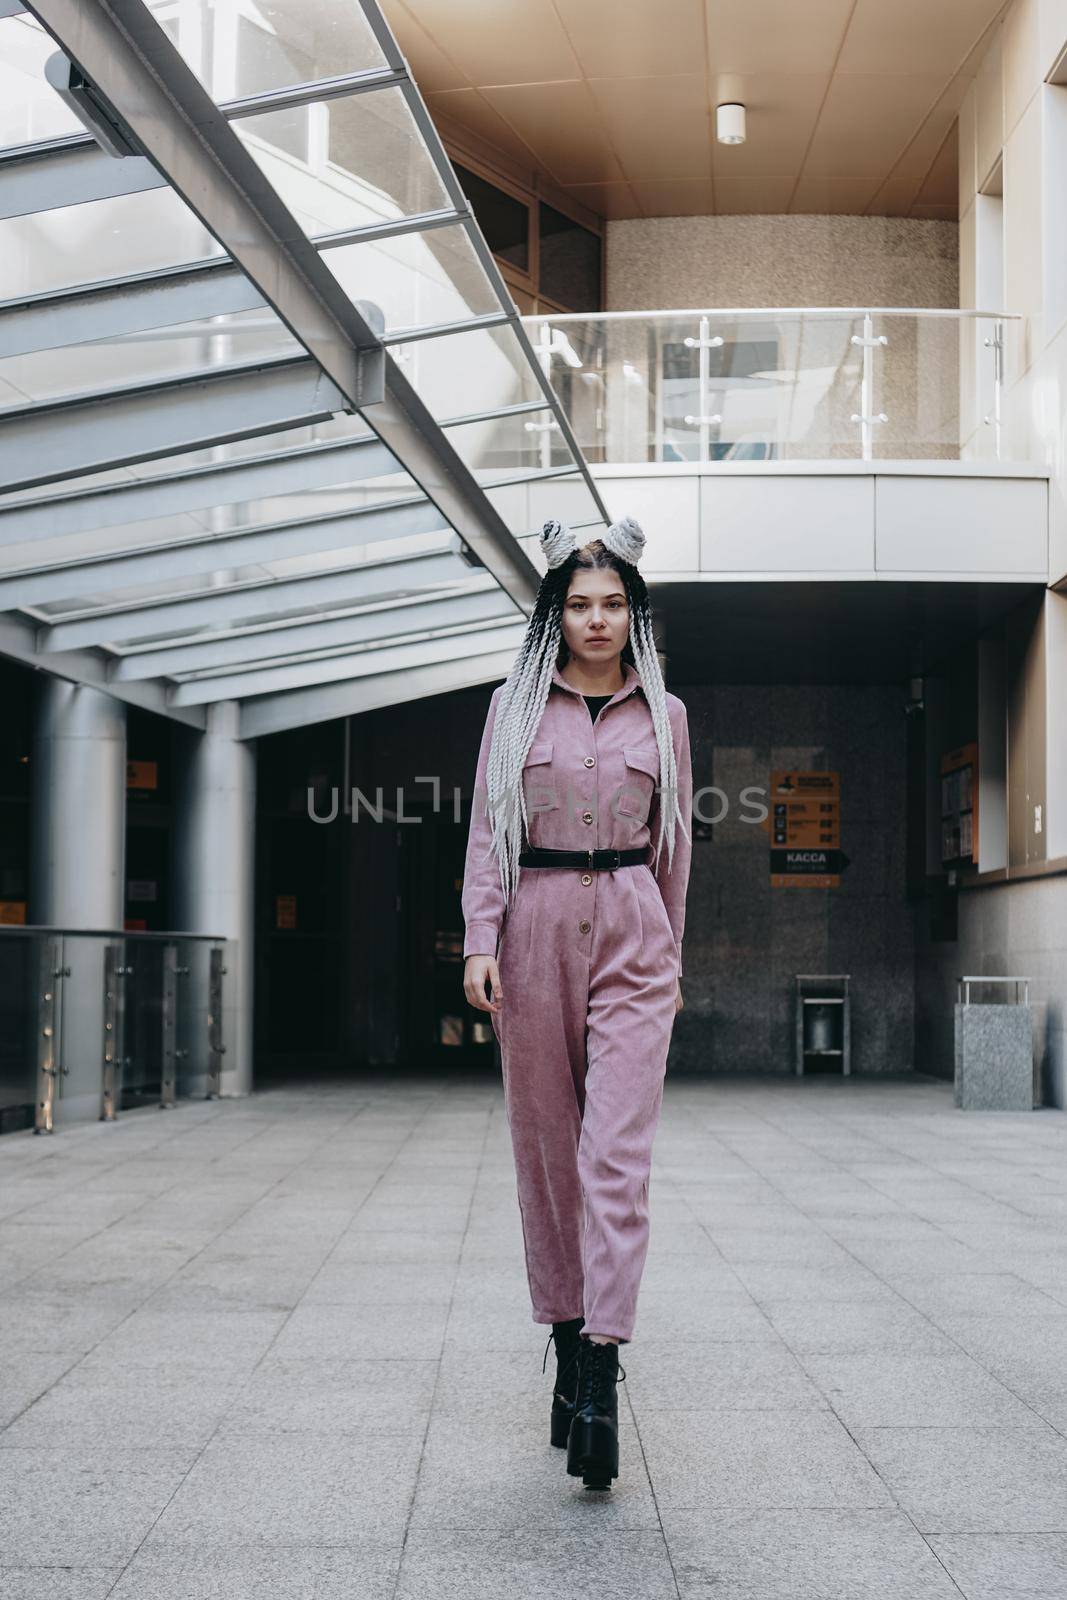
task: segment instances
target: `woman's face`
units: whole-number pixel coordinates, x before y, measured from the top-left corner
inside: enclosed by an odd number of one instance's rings
[[[572,576],[563,610],[562,633],[572,658],[586,664],[609,662],[619,657],[628,639],[630,615],[622,580],[614,570],[591,570],[577,569]]]

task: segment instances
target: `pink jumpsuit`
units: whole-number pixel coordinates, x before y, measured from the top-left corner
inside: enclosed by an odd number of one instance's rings
[[[464,953],[497,956],[503,993],[502,1010],[491,1019],[501,1047],[505,1103],[514,1154],[534,1322],[549,1323],[585,1315],[585,1331],[630,1341],[648,1242],[648,1182],[679,979],[691,845],[677,825],[671,872],[665,843],[656,863],[605,870],[522,868],[506,917],[486,803],[487,760],[501,690],[492,696],[480,750],[462,893],[465,933]],[[638,670],[623,661],[624,684],[592,722],[583,696],[554,669],[549,696],[522,772],[532,847],[569,849],[656,847],[659,809],[659,751]],[[686,709],[681,699],[666,695],[678,776],[678,801],[687,832],[691,830],[692,780]]]

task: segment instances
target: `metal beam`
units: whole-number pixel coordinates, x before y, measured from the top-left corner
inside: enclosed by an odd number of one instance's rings
[[[240,738],[249,739],[433,696],[505,679],[514,664],[515,650],[505,650],[474,658],[463,658],[342,683],[267,696],[244,703],[240,713]]]
[[[397,462],[375,436],[279,451],[275,456],[251,457],[188,470],[169,476],[157,476],[0,507],[0,548],[34,540],[44,543],[42,555],[47,555],[46,540],[229,505],[250,503],[261,499],[327,489],[401,472]]]
[[[166,181],[145,158],[132,156],[120,159],[110,156],[92,141],[78,141],[8,156],[0,160],[0,219],[11,219],[164,187]]]
[[[24,489],[150,459],[325,420],[346,407],[346,400],[313,361],[304,357],[203,375],[12,411],[0,417],[0,493]]]
[[[272,621],[289,611],[316,610],[413,595],[463,580],[470,571],[460,559],[453,541],[436,553],[389,562],[367,563],[339,571],[295,579],[259,581],[218,591],[208,590],[197,596],[116,611],[100,611],[41,627],[37,648],[45,654],[93,644],[113,644],[211,628],[229,628],[241,622]]]
[[[117,339],[132,333],[178,325],[208,317],[237,313],[263,307],[263,297],[233,264],[223,259],[177,270],[132,276],[112,283],[45,294],[0,305],[0,358]]]
[[[81,134],[39,141],[0,154],[0,217],[8,218],[75,206],[166,186],[169,178],[144,156],[129,156],[117,160],[99,149],[94,140]],[[405,76],[387,67],[221,103],[217,113],[228,120],[261,115],[306,104],[399,85]]]
[[[154,474],[149,478],[0,506],[0,548],[35,538],[57,537],[216,506],[246,502],[269,496],[322,489],[404,470],[378,438],[369,436],[302,446],[261,457],[248,457],[202,468],[184,469],[172,475]],[[446,430],[544,410],[545,402],[537,400],[445,419],[438,425]]]
[[[396,635],[422,631],[430,627],[448,627],[492,619],[503,620],[516,612],[513,605],[487,576],[473,579],[465,593],[451,593],[446,599],[434,596],[409,603],[393,603],[327,617],[316,615],[285,625],[274,624],[260,629],[154,649],[133,652],[111,658],[108,681],[136,681],[156,677],[176,677],[198,671],[225,670],[313,650],[344,647],[391,639]]]
[[[357,510],[296,519],[112,555],[99,559],[64,563],[0,578],[0,610],[24,609],[95,594],[119,597],[126,591],[234,568],[264,565],[302,555],[313,555],[420,534],[443,531],[441,513],[424,499],[361,507]]]
[[[321,260],[311,242],[143,0],[32,0],[30,10],[130,131],[153,165],[238,265],[292,333],[354,408],[382,396],[385,358],[377,336]]]
[[[15,616],[0,614],[0,654],[36,671],[45,668],[50,676],[96,687],[123,701],[169,717],[191,727],[202,729],[206,726],[206,714],[200,707],[168,707],[163,686],[157,682],[134,682],[114,684],[108,681],[106,658],[97,652],[72,650],[48,658],[47,664],[37,655],[35,626]]]
[[[118,338],[131,333],[180,325],[187,321],[263,307],[263,297],[227,257],[216,257],[159,270],[0,303],[0,357]],[[319,252],[357,243],[371,243],[417,232],[430,232],[462,222],[461,214],[450,208],[336,232],[315,239]]]
[[[487,494],[494,490],[538,482],[570,477],[578,479],[578,464],[573,461],[555,468],[538,469],[512,474],[496,479],[485,480],[481,485]]]
[[[402,90],[406,104],[437,169],[446,192],[456,209],[466,212],[464,223],[470,243],[497,296],[501,306],[507,312],[516,338],[559,425],[561,434],[577,463],[597,509],[607,525],[611,518],[582,454],[569,419],[537,358],[497,263],[473,215],[418,86],[411,77],[406,61],[376,0],[359,0],[360,6],[388,65],[404,75]]]
[[[382,334],[382,343],[387,346],[399,345],[489,329],[505,325],[513,320],[506,311],[497,311],[438,324],[418,325],[389,332]]]
[[[476,657],[506,649],[517,651],[525,631],[525,618],[474,632],[468,627],[442,638],[400,643],[330,657],[186,681],[168,690],[168,703],[177,706],[205,705],[224,699],[243,699],[311,686],[347,682],[380,674]]]
[[[357,409],[506,591],[526,610],[532,607],[541,578],[417,394],[383,350],[365,319],[355,308],[255,162],[141,0],[31,0],[34,12],[200,219],[248,275],[285,324]],[[384,397],[372,387],[359,351],[373,349],[384,373]],[[387,66],[404,77],[405,95],[409,87],[406,65],[393,44]],[[453,180],[451,197],[456,209],[469,218],[468,203]]]
[[[442,428],[449,429],[543,411],[552,407],[543,399],[528,401],[522,401],[506,406],[457,415],[443,420],[439,423]]]
[[[387,361],[386,397],[383,403],[363,408],[363,416],[427,495],[438,505],[451,525],[500,585],[525,612],[532,611],[541,579],[537,569],[513,539],[505,521],[480,488],[475,477],[447,439],[423,401],[392,360]]]

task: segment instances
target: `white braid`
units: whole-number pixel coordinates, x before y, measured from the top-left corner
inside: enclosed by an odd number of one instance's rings
[[[487,766],[487,805],[492,835],[489,849],[497,854],[506,910],[519,877],[518,858],[528,836],[528,820],[522,776],[525,760],[538,729],[547,702],[562,634],[562,599],[546,613],[540,594],[514,665],[501,690]],[[668,849],[668,871],[672,865],[676,820],[686,829],[678,801],[676,762],[663,682],[648,613],[631,607],[629,641],[652,717],[660,758],[660,832],[655,851],[657,867],[664,839]],[[643,531],[631,517],[610,526],[602,541],[609,551],[636,567],[645,543]],[[539,537],[549,570],[561,566],[578,547],[572,531],[554,519],[544,524]]]

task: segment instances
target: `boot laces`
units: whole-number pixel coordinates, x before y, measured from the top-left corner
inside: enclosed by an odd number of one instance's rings
[[[576,1340],[571,1350],[566,1353],[557,1348],[557,1370],[555,1383],[557,1390],[563,1382],[572,1375],[579,1359],[580,1343]],[[542,1368],[542,1374],[546,1373],[548,1356],[556,1335],[550,1334],[545,1350]]]
[[[609,1346],[587,1339],[585,1359],[579,1366],[579,1389],[576,1402],[578,1409],[590,1403],[604,1407],[609,1406],[612,1385],[625,1380],[626,1374],[620,1362],[616,1373],[611,1372],[608,1363],[610,1358],[606,1355]]]

